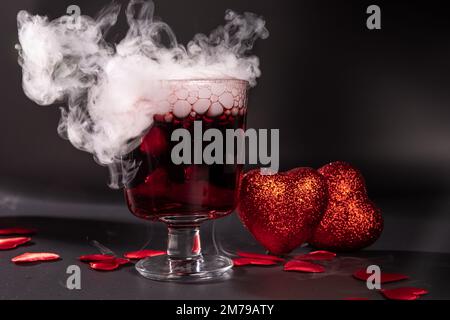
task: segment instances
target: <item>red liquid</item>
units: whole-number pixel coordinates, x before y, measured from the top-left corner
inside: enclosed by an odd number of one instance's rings
[[[137,175],[124,191],[129,210],[138,217],[150,220],[175,219],[184,217],[187,221],[192,218],[214,219],[231,213],[237,205],[237,192],[242,168],[241,164],[188,164],[174,165],[171,159],[171,150],[179,141],[171,142],[171,135],[174,130],[180,128],[188,129],[191,134],[192,155],[194,135],[193,130],[195,120],[202,121],[203,132],[210,128],[220,129],[225,139],[225,129],[245,128],[245,112],[244,115],[222,115],[212,118],[205,115],[190,116],[184,119],[174,119],[170,122],[164,121],[163,117],[156,117],[152,128],[142,140],[141,146],[129,156],[141,162]],[[203,142],[204,146],[211,142]]]

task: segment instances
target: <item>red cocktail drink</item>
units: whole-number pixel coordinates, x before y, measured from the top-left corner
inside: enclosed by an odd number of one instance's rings
[[[207,115],[191,114],[183,119],[176,118],[172,114],[166,115],[167,121],[158,116],[151,129],[143,139],[140,147],[133,152],[133,159],[141,163],[138,173],[130,183],[125,192],[128,205],[131,211],[140,218],[155,220],[175,219],[180,216],[196,218],[215,218],[230,213],[235,207],[237,203],[237,191],[242,164],[195,164],[193,160],[186,164],[174,164],[171,158],[171,152],[178,141],[170,141],[173,131],[182,128],[190,132],[192,151],[194,147],[194,139],[202,139],[194,136],[194,121],[201,121],[203,131],[213,128],[218,129],[226,137],[225,130],[239,128],[244,129],[245,113],[239,114],[239,110],[227,112],[224,110],[223,114],[212,117]],[[202,151],[205,146],[210,142],[202,142]]]
[[[231,260],[225,257],[202,255],[199,234],[199,224],[203,221],[220,217],[231,213],[237,205],[237,197],[242,165],[237,159],[237,146],[232,150],[236,153],[232,155],[226,147],[227,130],[245,129],[247,90],[248,82],[227,78],[226,80],[192,80],[167,82],[168,92],[160,103],[166,104],[170,111],[154,117],[153,125],[142,139],[140,145],[127,158],[141,164],[137,172],[125,189],[125,195],[130,211],[140,218],[164,222],[169,226],[168,256],[151,258],[142,260],[136,266],[137,270],[146,277],[159,280],[202,279],[208,279],[222,274],[232,266]],[[203,152],[213,139],[204,139],[202,134],[211,129],[223,137],[222,142],[217,150],[223,156],[221,161],[212,163],[205,161]],[[188,139],[183,143],[190,150],[179,153],[185,161],[175,160],[173,151],[181,141],[173,137],[178,130],[183,130]],[[190,153],[185,158],[184,152]]]

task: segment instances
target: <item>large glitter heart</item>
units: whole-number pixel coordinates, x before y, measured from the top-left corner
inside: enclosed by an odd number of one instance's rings
[[[381,234],[383,227],[383,221],[380,210],[376,206],[367,196],[364,178],[358,170],[349,164],[344,162],[334,162],[320,168],[318,172],[324,177],[327,184],[329,199],[325,212],[321,221],[308,241],[314,247],[336,251],[349,251],[363,248],[373,243]]]
[[[315,170],[311,168],[298,168],[287,172],[273,175],[261,175],[259,170],[252,170],[245,174],[241,183],[238,213],[243,223],[253,235],[266,249],[275,254],[283,254],[288,253],[306,241],[320,220],[327,201],[326,185],[322,176]]]

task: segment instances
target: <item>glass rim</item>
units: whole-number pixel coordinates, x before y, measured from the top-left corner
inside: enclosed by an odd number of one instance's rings
[[[192,79],[186,78],[182,78],[178,79],[168,79],[156,80],[154,81],[164,82],[168,82],[172,83],[177,82],[181,82],[208,83],[229,82],[238,82],[245,84],[249,87],[249,81],[241,79],[231,78],[196,78]]]

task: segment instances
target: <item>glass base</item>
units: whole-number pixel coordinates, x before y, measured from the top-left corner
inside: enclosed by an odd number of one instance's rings
[[[232,268],[233,264],[232,260],[224,256],[214,255],[210,256],[210,255],[201,256],[195,259],[188,260],[180,259],[169,259],[167,255],[163,255],[144,259],[139,261],[134,268],[143,276],[149,279],[161,281],[171,281],[188,282],[206,280],[216,280],[226,276],[227,272]]]

